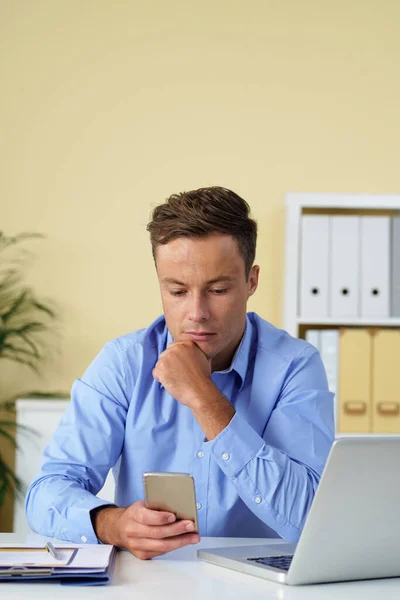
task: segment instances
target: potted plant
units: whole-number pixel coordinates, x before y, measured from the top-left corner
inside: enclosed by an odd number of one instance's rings
[[[27,260],[31,254],[23,245],[26,240],[44,236],[34,233],[24,233],[14,236],[7,236],[0,231],[0,360],[14,362],[39,374],[54,345],[48,335],[56,333],[56,325],[59,320],[58,314],[51,304],[39,300],[30,286],[24,284],[24,277]],[[0,508],[11,489],[19,493],[23,492],[21,483],[5,460],[1,450],[5,441],[15,446],[15,417],[9,417],[15,410],[15,400],[22,395],[17,393],[11,398],[0,398],[0,406],[3,416],[0,420]],[[31,392],[23,396],[54,397],[54,393]],[[35,434],[30,428],[24,427],[23,430],[28,434]],[[66,397],[64,393],[56,393],[57,396]]]

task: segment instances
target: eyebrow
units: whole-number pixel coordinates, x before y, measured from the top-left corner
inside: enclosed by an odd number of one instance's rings
[[[231,276],[225,275],[226,276],[221,276],[207,281],[206,284],[209,285],[220,282],[231,282],[235,280],[235,278]],[[168,283],[183,286],[186,284],[182,282],[173,278],[171,278],[167,277],[162,279],[163,284],[164,283]]]

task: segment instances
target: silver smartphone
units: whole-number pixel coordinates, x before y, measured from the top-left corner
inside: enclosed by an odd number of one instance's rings
[[[171,512],[176,515],[177,520],[192,520],[195,525],[195,531],[198,532],[198,521],[195,490],[194,479],[189,473],[159,472],[149,472],[143,474],[143,478],[146,506],[151,509]]]

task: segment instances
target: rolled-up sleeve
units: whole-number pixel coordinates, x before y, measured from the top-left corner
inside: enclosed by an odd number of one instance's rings
[[[329,451],[334,439],[333,394],[329,392],[324,367],[319,354],[309,345],[290,365],[281,392],[262,435],[258,434],[248,422],[245,415],[236,413],[230,423],[212,442],[212,455],[225,475],[232,481],[239,495],[253,513],[281,536],[290,541],[298,540],[320,479]]]

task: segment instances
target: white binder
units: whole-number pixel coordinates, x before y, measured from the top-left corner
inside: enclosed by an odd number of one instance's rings
[[[307,330],[306,331],[305,338],[308,343],[312,344],[315,348],[320,349],[320,331],[317,329],[309,329]]]
[[[338,368],[338,344],[339,338],[337,329],[326,329],[320,331],[320,354],[325,367],[330,391],[336,393],[337,388]]]
[[[390,274],[390,217],[386,216],[363,216],[360,221],[361,227],[361,295],[360,299],[361,313],[361,317],[388,317],[390,312],[390,292],[389,288]]]
[[[391,309],[390,314],[394,317],[400,317],[400,216],[398,215],[393,216],[391,222],[391,257],[390,261],[391,265],[391,282],[389,287],[391,288]]]
[[[303,215],[301,222],[301,243],[300,286],[300,316],[314,318],[318,317],[322,318],[328,316],[328,299],[329,295],[328,284],[329,280],[328,271],[329,236],[330,224],[330,216],[320,215]]]
[[[335,431],[337,430],[336,424],[338,423],[338,403],[337,398],[339,354],[339,331],[335,329],[320,330],[320,354],[325,367],[328,383],[329,390],[335,394],[334,403],[334,409]]]
[[[331,317],[355,317],[359,316],[359,279],[360,257],[360,217],[356,216],[348,216],[336,215],[331,217],[331,267],[330,271],[331,277],[330,287],[331,291]]]

